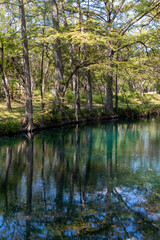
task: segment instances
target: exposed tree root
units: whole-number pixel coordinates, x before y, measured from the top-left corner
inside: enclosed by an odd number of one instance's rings
[[[34,126],[33,122],[29,122],[24,128],[24,130],[26,130],[28,132],[33,132],[35,129],[35,124]]]

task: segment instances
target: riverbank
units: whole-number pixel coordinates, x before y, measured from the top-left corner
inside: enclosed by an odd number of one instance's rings
[[[127,99],[127,101],[120,98],[119,106],[118,110],[114,114],[112,113],[105,112],[101,104],[94,103],[94,107],[92,111],[85,110],[85,106],[82,106],[78,121],[75,118],[74,113],[73,106],[66,104],[63,109],[63,120],[61,117],[59,111],[53,111],[53,107],[52,101],[47,101],[45,105],[44,122],[42,126],[41,119],[41,105],[39,99],[35,95],[33,101],[34,113],[33,117],[36,131],[43,129],[55,128],[59,128],[63,126],[68,125],[79,123],[97,122],[98,123],[105,120],[109,120],[124,119],[133,120],[155,118],[160,117],[160,95],[146,95],[145,101],[141,102],[134,99]],[[0,110],[1,108],[0,117],[0,136],[9,135],[15,135],[20,134],[24,132],[23,128],[21,124],[24,114],[25,104],[23,99],[19,99],[19,101],[12,101],[12,112],[8,112],[4,100],[0,102]]]
[[[100,109],[95,109],[91,112],[86,111],[85,109],[81,110],[81,113],[79,114],[79,118],[77,121],[74,116],[74,112],[70,109],[69,110],[65,112],[65,114],[62,119],[60,118],[59,113],[50,114],[44,115],[44,120],[43,125],[40,119],[38,117],[34,122],[34,127],[35,125],[34,131],[39,131],[39,130],[55,128],[60,128],[69,125],[77,124],[82,123],[86,124],[89,123],[96,122],[98,123],[105,120],[114,120],[119,118],[117,114],[108,114],[103,112],[102,113]],[[19,119],[9,117],[9,118],[4,121],[0,121],[0,136],[7,136],[20,134],[26,131],[21,124],[21,120],[20,122]]]
[[[108,114],[104,112],[100,112],[99,110],[95,110],[94,109],[92,113],[85,114],[87,113],[85,111],[81,111],[81,114],[78,121],[74,118],[69,118],[62,120],[52,117],[46,118],[42,127],[41,122],[36,121],[34,131],[39,131],[39,130],[55,128],[60,128],[69,125],[77,124],[82,123],[86,124],[89,123],[97,123],[97,124],[105,121],[122,120],[126,119],[129,120],[148,119],[153,118],[160,117],[160,109],[156,108],[153,108],[146,112],[142,111],[142,112],[137,111],[139,110],[123,109],[118,109],[118,114]],[[11,136],[19,134],[26,132],[22,127],[21,123],[16,119],[13,119],[9,118],[5,121],[0,123],[0,136]]]

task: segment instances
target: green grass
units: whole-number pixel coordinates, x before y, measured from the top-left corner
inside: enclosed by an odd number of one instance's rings
[[[155,115],[160,115],[160,95],[154,93],[144,94],[143,98],[140,94],[129,94],[126,96],[119,95],[119,103],[118,107],[119,107],[118,113],[122,116],[126,112],[128,115],[133,113],[139,115],[147,116],[152,114]],[[25,112],[25,102],[23,98],[22,98],[17,101],[12,101],[12,112],[8,112],[7,109],[6,104],[4,99],[0,99],[0,133],[8,133],[12,132],[17,133],[21,126],[21,122]],[[53,98],[51,93],[47,93],[44,99],[45,105],[45,115],[44,113],[45,124],[48,125],[51,123],[60,123],[61,121],[59,112],[53,110]],[[93,96],[94,113],[90,114],[85,108],[86,102],[85,98],[85,94],[83,94],[83,98],[81,102],[81,106],[82,110],[81,112],[83,118],[89,118],[101,116],[104,112],[102,114],[102,106],[103,106],[101,97],[98,93],[94,93]],[[40,94],[36,91],[33,95],[33,117],[35,125],[39,125],[41,120],[41,105]],[[64,104],[64,118],[69,121],[74,119],[74,113],[71,93],[69,92]],[[103,97],[103,101],[105,101],[105,97]]]
[[[20,102],[12,101],[12,112],[8,112],[5,101],[1,99],[0,102],[0,122],[6,121],[8,119],[15,119],[21,121],[21,120],[24,115],[24,103],[22,99]]]
[[[143,97],[139,94],[128,94],[128,96],[124,96],[120,95],[119,98],[119,107],[124,108],[128,107],[131,108],[137,108],[137,107],[141,108],[148,107],[148,108],[154,106],[160,107],[160,94],[150,93],[148,93],[143,96]]]
[[[119,115],[137,116],[137,118],[155,116],[160,116],[160,94],[150,93],[148,93],[143,96],[143,97],[139,94],[124,96],[119,96],[119,107],[118,111]]]

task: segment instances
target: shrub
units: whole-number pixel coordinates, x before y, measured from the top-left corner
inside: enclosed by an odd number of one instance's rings
[[[12,119],[7,119],[6,121],[0,124],[0,133],[1,135],[8,134],[14,134],[20,131],[20,122],[18,120]]]
[[[72,90],[71,89],[67,89],[66,91],[65,98],[68,103],[73,103],[74,99],[74,95]]]

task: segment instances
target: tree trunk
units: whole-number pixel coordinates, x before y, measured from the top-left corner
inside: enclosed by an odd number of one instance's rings
[[[26,103],[25,108],[25,115],[23,123],[27,126],[24,128],[28,131],[32,131],[34,128],[33,119],[33,115],[32,96],[31,86],[30,69],[29,63],[28,46],[28,42],[26,32],[26,26],[25,13],[23,0],[19,0],[19,5],[21,24],[21,28],[23,51],[24,70],[25,80],[25,99]]]
[[[74,105],[75,113],[76,121],[80,120],[79,119],[78,114],[80,110],[80,106],[79,91],[79,78],[78,73],[75,73],[72,77],[73,83],[74,99]]]
[[[54,42],[54,56],[55,72],[55,104],[60,104],[61,106],[61,96],[62,88],[61,83],[63,79],[63,70],[62,65],[61,52],[59,48],[60,41],[58,40],[57,39],[55,44]]]
[[[42,53],[41,66],[41,70],[40,83],[41,99],[41,126],[44,126],[44,105],[45,107],[44,100],[44,89],[43,85],[44,81],[44,70],[43,72],[44,64],[44,42],[42,45]]]
[[[5,73],[4,75],[3,62],[3,42],[2,45],[0,49],[0,70],[2,81],[2,82],[4,89],[6,99],[7,107],[8,111],[12,111],[11,105],[11,101],[10,96],[8,82],[6,80]]]
[[[87,103],[86,108],[91,111],[92,111],[93,106],[92,105],[92,90],[91,77],[90,70],[91,69],[87,70],[86,75],[86,81],[87,87],[86,85],[87,91]],[[89,18],[89,10],[90,4],[89,0],[88,0],[87,7],[88,8],[87,11],[87,21]],[[86,45],[85,48],[86,50]],[[86,59],[86,56],[85,57]]]
[[[113,54],[112,49],[109,48],[108,51],[108,58],[110,63],[109,68],[110,68],[107,73],[107,81],[106,94],[107,92],[106,99],[105,108],[108,112],[113,113],[113,79],[112,72],[111,68],[112,70],[112,66],[111,62],[113,58]]]
[[[92,109],[92,90],[91,79],[90,70],[87,70],[86,75],[86,83],[87,87],[86,85],[87,91],[87,103],[86,108],[91,111]]]
[[[115,108],[117,113],[118,107],[118,74],[116,71],[116,77],[115,81],[116,79],[116,83],[115,96]]]
[[[64,28],[65,27],[69,26],[68,25],[67,20],[65,13],[64,2],[64,0],[60,0],[59,3],[61,13],[63,21]]]
[[[75,117],[78,122],[78,118],[79,120],[78,114],[80,110],[80,105],[79,88],[79,79],[78,72],[77,72],[73,74],[72,79],[73,85],[74,99],[74,103]],[[73,56],[74,45],[71,44],[71,42],[69,43],[70,51],[70,60],[71,70],[73,73],[74,69]],[[61,0],[60,3],[60,9],[62,14],[63,22],[64,26],[66,27],[68,26],[67,21],[64,10],[63,0]]]
[[[60,39],[56,39],[53,45],[54,49],[54,56],[55,74],[55,105],[59,104],[61,107],[62,98],[61,100],[62,94],[62,89],[63,73],[63,69],[61,53],[60,43]],[[53,27],[57,30],[59,29],[59,24],[58,7],[56,1],[57,0],[51,0],[52,12]]]
[[[106,99],[105,109],[110,112],[112,113],[113,111],[113,91],[112,93],[113,78],[112,76],[109,72],[107,75],[107,86],[106,90],[107,94]]]
[[[83,20],[83,18],[81,8],[80,0],[77,0],[77,7],[79,18],[79,23],[81,24]],[[81,29],[81,31],[82,31],[82,30]]]
[[[76,121],[80,120],[79,119],[78,114],[80,111],[80,104],[79,89],[79,79],[78,72],[75,72],[72,77],[73,86],[74,100],[74,108]],[[75,46],[71,45],[70,54],[70,59],[71,71],[74,72],[73,54],[74,47]]]

